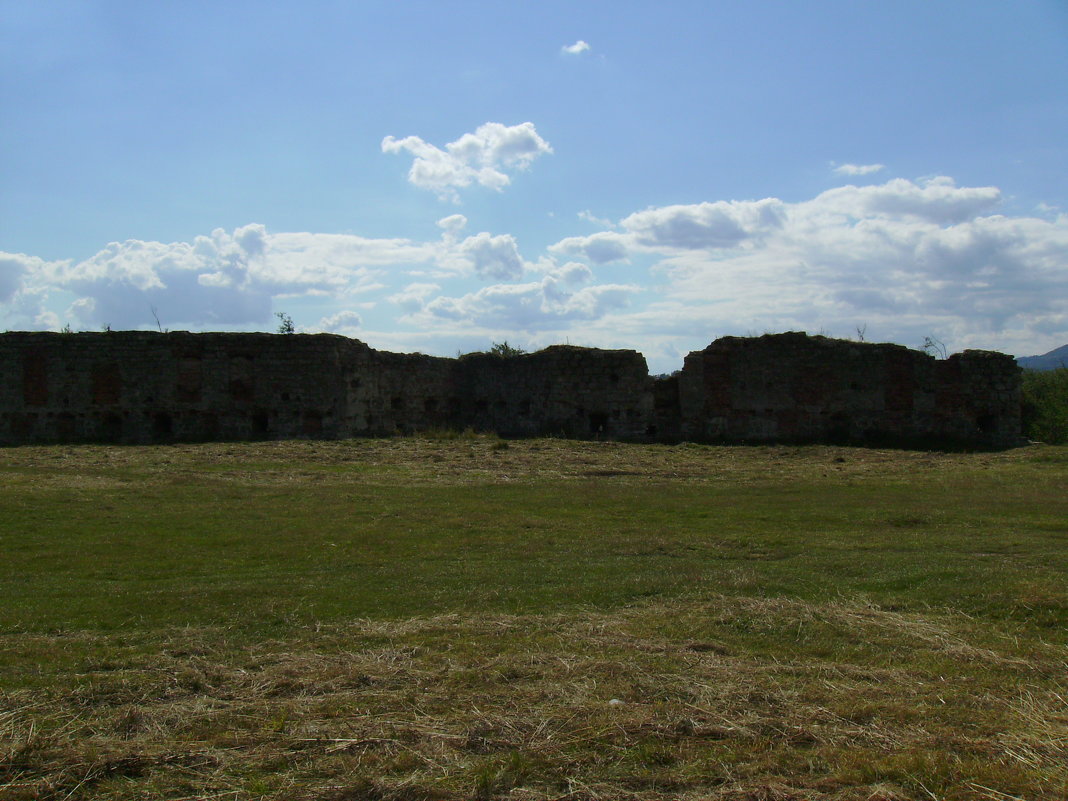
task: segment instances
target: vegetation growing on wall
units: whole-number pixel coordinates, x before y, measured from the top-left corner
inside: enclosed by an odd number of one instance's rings
[[[295,333],[295,326],[290,315],[282,312],[276,312],[275,315],[280,321],[277,329],[277,334],[291,334]]]
[[[1022,391],[1022,425],[1025,436],[1031,439],[1052,444],[1068,444],[1068,367],[1044,371],[1027,370],[1023,372]]]
[[[527,352],[523,348],[512,346],[506,340],[500,343],[494,343],[489,352],[492,355],[507,358],[521,355]]]

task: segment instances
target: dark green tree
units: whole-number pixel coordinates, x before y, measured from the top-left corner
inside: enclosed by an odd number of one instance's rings
[[[512,346],[506,341],[499,343],[494,343],[489,351],[490,354],[501,358],[509,358],[521,355],[527,352],[524,349]]]
[[[276,312],[275,315],[279,320],[279,324],[277,329],[277,333],[282,334],[291,334],[295,333],[295,327],[292,319],[289,315],[282,312]]]
[[[1022,382],[1022,423],[1024,435],[1031,439],[1051,444],[1068,444],[1068,368],[1041,371],[1033,370],[1024,370]]]

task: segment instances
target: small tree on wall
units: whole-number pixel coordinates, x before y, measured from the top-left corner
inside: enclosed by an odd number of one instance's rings
[[[277,334],[295,334],[295,327],[292,319],[289,315],[282,312],[276,312],[275,315],[279,320],[279,324],[277,330]]]
[[[936,358],[947,359],[947,350],[945,344],[936,338],[927,335],[924,340],[922,348],[927,354]]]
[[[523,354],[527,351],[521,348],[512,346],[506,341],[499,343],[494,343],[489,351],[491,355],[503,358],[508,358],[518,356]]]

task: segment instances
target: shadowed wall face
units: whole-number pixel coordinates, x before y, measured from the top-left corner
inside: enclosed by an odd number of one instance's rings
[[[681,436],[693,440],[857,442],[875,444],[955,443],[1007,448],[1020,440],[1020,371],[1011,356],[981,351],[966,351],[941,362],[926,354],[895,345],[861,343],[790,333],[752,338],[722,338],[704,350],[689,354],[679,378]]]
[[[113,332],[97,334],[12,333],[0,335],[0,444],[83,441],[144,443],[189,440],[374,436],[434,429],[475,429],[510,436],[549,435],[652,440],[910,442],[932,440],[997,447],[1015,445],[1020,436],[1019,371],[1011,357],[988,352],[965,352],[942,362],[899,346],[856,343],[795,334],[770,335],[754,339],[724,338],[687,357],[683,370],[673,377],[650,379],[644,357],[633,351],[554,346],[537,353],[505,358],[479,353],[455,359],[377,352],[360,341],[329,335],[216,334]]]

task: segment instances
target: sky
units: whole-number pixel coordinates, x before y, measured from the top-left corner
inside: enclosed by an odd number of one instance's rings
[[[286,314],[300,333],[341,333],[383,350],[454,356],[504,342],[530,351],[557,343],[641,351],[655,374],[680,368],[684,355],[722,336],[794,331],[920,347],[929,336],[953,352],[973,347],[1031,356],[1068,343],[1068,1],[998,0],[603,2],[230,1],[0,0],[0,330],[114,330],[275,331]]]

